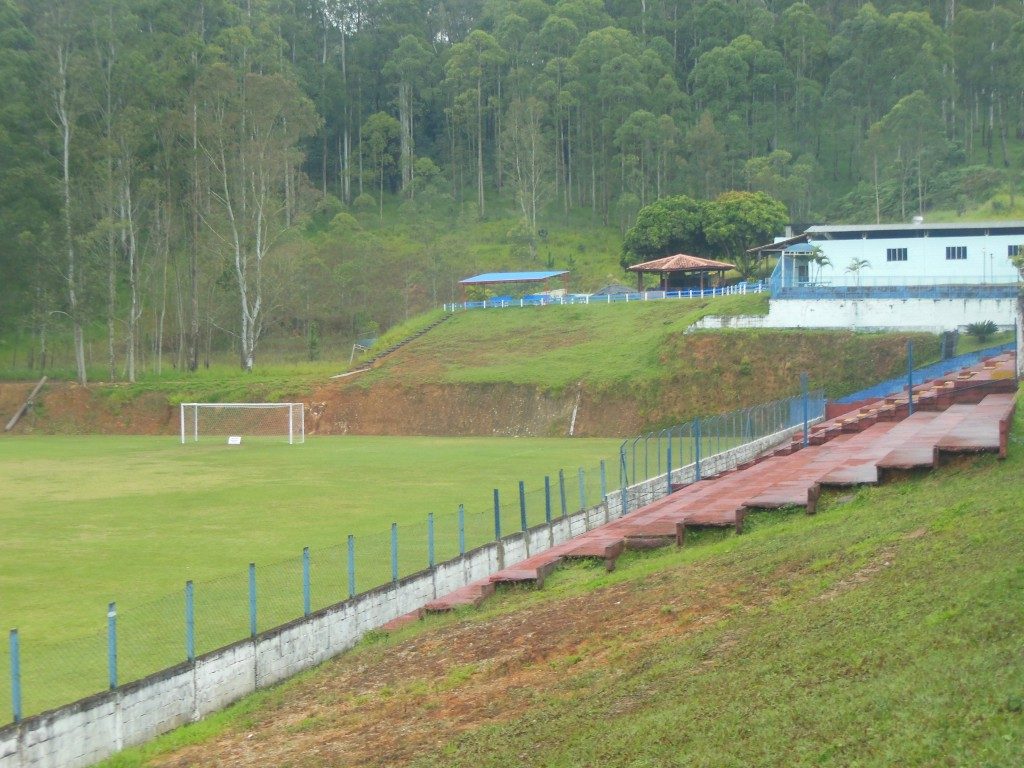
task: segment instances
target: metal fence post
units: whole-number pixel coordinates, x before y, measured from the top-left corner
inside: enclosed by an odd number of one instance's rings
[[[464,555],[466,550],[465,531],[465,516],[464,505],[460,504],[458,508],[458,542],[460,555]]]
[[[567,515],[567,505],[565,483],[564,473],[561,468],[559,471],[559,485],[561,508],[561,514],[563,518]]]
[[[550,476],[546,475],[544,479],[545,511],[545,519],[546,523],[550,524],[552,520],[551,507],[551,487]]]
[[[521,530],[525,532],[528,528],[528,524],[526,508],[526,501],[524,481],[519,481],[518,485],[519,495],[520,516]]]
[[[115,602],[109,602],[107,616],[108,640],[108,678],[109,688],[112,690],[117,687],[117,639],[116,622],[117,614]]]
[[[307,617],[311,614],[311,600],[310,551],[308,546],[303,548],[302,559],[302,582],[303,604],[303,615]]]
[[[908,397],[908,416],[913,414],[913,342],[908,339],[906,348],[907,350],[907,375]]]
[[[585,471],[581,466],[578,470],[578,477],[580,500],[580,509],[585,511],[588,507],[587,504],[585,478]]]
[[[497,541],[501,539],[501,517],[500,494],[498,489],[493,489],[494,522],[495,540]]]
[[[802,444],[805,447],[809,445],[809,407],[808,374],[805,372],[800,375],[801,384],[802,400],[803,434]]]
[[[257,602],[256,579],[256,568],[255,563],[249,563],[249,614],[250,636],[254,638],[257,634]]]
[[[355,544],[353,535],[348,535],[347,540],[347,558],[348,594],[349,598],[353,598],[356,593],[355,564]]]
[[[391,561],[392,581],[397,583],[399,570],[398,567],[398,536],[397,523],[393,522],[391,526]]]
[[[13,722],[17,723],[21,720],[22,714],[20,656],[20,647],[18,629],[11,629],[9,636],[9,648],[10,662],[12,706]]]
[[[624,515],[628,512],[628,492],[626,468],[626,463],[625,450],[623,447],[620,451],[620,480],[621,510],[621,514]]]
[[[435,564],[435,542],[434,537],[435,533],[434,526],[434,516],[432,512],[428,514],[428,567],[433,568]]]
[[[667,465],[666,481],[667,487],[667,494],[672,494],[672,449],[671,440],[669,440],[667,451],[666,465]]]
[[[600,485],[602,502],[606,500],[608,494],[607,485],[606,464],[604,459],[600,459]]]
[[[694,420],[693,437],[694,442],[695,472],[695,478],[697,481],[701,480],[701,420],[698,418]]]
[[[185,587],[185,600],[186,660],[193,663],[195,659],[195,624],[194,601],[194,586],[192,580],[187,580]]]

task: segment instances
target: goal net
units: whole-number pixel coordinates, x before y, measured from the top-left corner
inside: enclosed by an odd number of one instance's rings
[[[262,441],[281,441],[291,444],[304,443],[304,403],[182,403],[180,407],[181,444],[216,438],[240,437],[245,438],[258,438]]]

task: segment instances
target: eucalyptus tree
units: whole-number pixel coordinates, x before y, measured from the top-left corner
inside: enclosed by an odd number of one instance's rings
[[[400,150],[401,189],[412,196],[414,179],[415,157],[414,128],[417,105],[420,94],[429,87],[435,56],[429,47],[420,39],[411,35],[405,35],[400,41],[384,69],[384,75],[397,79],[397,102],[399,115],[401,152]]]
[[[484,121],[487,104],[485,97],[496,85],[498,67],[505,61],[505,53],[493,36],[477,28],[471,32],[465,40],[452,46],[445,66],[446,82],[456,102],[452,115],[457,115],[457,106],[459,102],[470,109],[469,117],[475,123],[475,144],[478,217],[485,217],[484,151]]]

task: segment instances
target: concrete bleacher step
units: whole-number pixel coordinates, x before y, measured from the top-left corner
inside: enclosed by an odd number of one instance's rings
[[[541,588],[548,575],[552,573],[562,561],[562,557],[555,555],[547,556],[541,555],[524,561],[514,566],[504,569],[488,578],[492,586],[506,584],[529,584],[537,588]]]
[[[456,590],[442,597],[429,602],[423,607],[427,613],[440,613],[449,612],[457,608],[468,606],[477,607],[495,591],[494,584],[489,581],[478,581]]]
[[[418,622],[422,619],[426,612],[424,608],[419,608],[394,619],[381,627],[382,631],[392,632],[410,624]]]
[[[604,537],[583,537],[579,544],[563,552],[564,558],[585,559],[598,559],[603,560],[605,569],[610,572],[614,570],[617,559],[623,552],[625,548],[625,538],[619,538],[608,539]]]

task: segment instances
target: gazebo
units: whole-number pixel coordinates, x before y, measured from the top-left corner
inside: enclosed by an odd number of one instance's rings
[[[532,271],[530,272],[508,272],[486,273],[463,279],[459,281],[462,292],[462,300],[465,301],[465,290],[467,286],[505,285],[522,284],[537,284],[546,290],[548,280],[557,277],[561,277],[563,288],[567,289],[569,271]]]
[[[678,288],[681,284],[672,279],[672,275],[690,275],[697,273],[700,277],[700,287],[703,291],[705,274],[717,272],[721,278],[726,271],[734,269],[734,265],[727,263],[684,254],[678,254],[630,266],[627,270],[636,272],[638,290],[642,290],[643,284],[643,274],[648,273],[660,274],[661,290],[667,290],[674,286]]]

